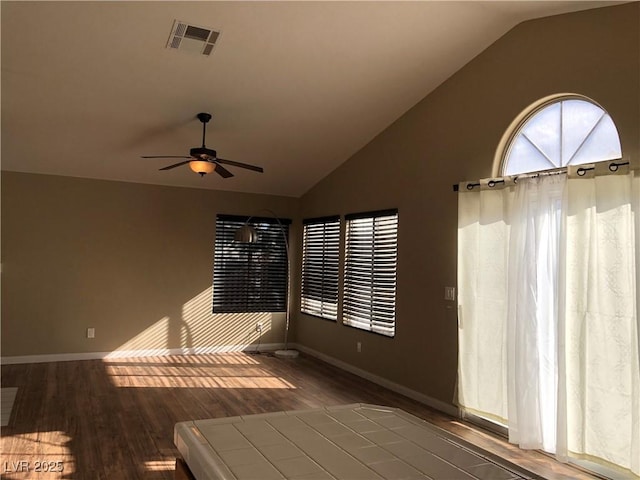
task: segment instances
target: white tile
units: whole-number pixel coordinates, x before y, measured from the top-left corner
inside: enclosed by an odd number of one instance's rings
[[[328,415],[324,412],[314,412],[312,413],[305,413],[298,416],[298,418],[309,425],[313,426],[322,424],[331,423],[335,423],[336,421],[334,418]]]
[[[270,461],[292,458],[303,456],[303,452],[292,444],[288,443],[286,444],[268,445],[259,447],[260,452]]]
[[[274,466],[287,478],[321,472],[325,471],[320,466],[308,457],[298,457],[296,458],[284,459],[275,461]]]
[[[263,463],[259,463],[248,465],[242,465],[230,468],[231,470],[237,478],[239,480],[280,480],[286,478],[269,463],[265,462]]]
[[[341,479],[350,480],[377,480],[383,478],[379,476],[371,469],[352,458],[348,456],[340,456],[331,459],[331,461],[323,463],[323,465],[329,473]]]
[[[358,403],[353,403],[355,404],[337,405],[325,407],[325,410],[329,412],[344,410],[353,410],[366,406],[366,404]]]
[[[403,427],[412,426],[413,424],[407,420],[397,416],[389,416],[387,417],[377,418],[375,421],[379,424],[386,427],[390,429]]]
[[[385,428],[381,426],[372,421],[367,419],[362,420],[354,421],[350,421],[344,422],[345,426],[359,433],[363,433],[383,430]]]
[[[405,459],[413,456],[426,455],[428,452],[419,446],[409,441],[404,440],[400,442],[391,444],[385,445],[385,449],[393,454],[400,459]]]
[[[274,417],[281,417],[286,416],[286,412],[279,411],[281,412],[271,412],[259,414],[254,414],[240,417],[244,420],[252,419],[250,420],[263,419],[270,419]]]
[[[199,428],[200,431],[213,448],[218,451],[225,451],[246,448],[250,448],[251,444],[236,430],[219,429],[212,425],[209,425],[205,428]],[[218,427],[224,427],[228,425],[218,425]]]
[[[393,454],[386,450],[380,447],[376,446],[368,446],[370,447],[359,448],[348,451],[352,456],[360,461],[366,465],[369,465],[373,463],[379,463],[379,462],[392,460],[395,458]]]
[[[412,467],[399,460],[393,460],[381,462],[370,465],[370,468],[386,479],[393,480],[407,478],[420,478],[420,472]]]
[[[274,430],[270,424],[265,421],[261,420],[253,420],[251,419],[235,425],[236,429],[245,435],[250,434],[256,433],[273,432]]]
[[[440,479],[473,480],[474,477],[453,466],[433,455],[429,454],[408,458],[403,460],[429,477]]]
[[[354,411],[350,410],[329,410],[328,414],[335,419],[343,423],[351,422],[365,419],[365,417]]]
[[[305,475],[292,477],[288,480],[335,480],[337,478],[324,471],[320,471]]]
[[[452,448],[457,448],[445,439],[434,435],[428,431],[419,429],[415,431],[411,426],[406,430],[402,428],[393,430],[393,432],[411,440],[413,442],[427,450],[436,453],[448,450]],[[407,431],[411,431],[411,434],[407,435]]]
[[[404,438],[388,430],[382,430],[380,431],[368,432],[361,434],[375,444],[382,445],[397,443],[405,441]]]
[[[193,422],[196,427],[206,436],[241,436],[233,424],[225,424],[215,423],[204,420],[199,420]]]
[[[370,419],[376,420],[382,418],[395,417],[395,409],[388,407],[376,406],[368,405],[358,409],[357,408],[357,412]]]
[[[325,468],[326,470],[331,471],[329,467],[331,464],[342,463],[346,461],[354,461],[352,458],[338,447],[329,443],[324,443],[315,445],[309,448],[300,447],[310,457]]]
[[[510,480],[516,478],[522,478],[517,475],[496,465],[489,463],[469,467],[465,467],[465,470],[476,477],[482,480]]]
[[[292,416],[284,416],[280,417],[275,417],[267,418],[266,420],[269,424],[275,428],[280,431],[289,430],[293,428],[298,428],[306,425],[300,420],[296,417]]]
[[[302,426],[304,427],[299,427],[281,431],[282,435],[292,442],[297,444],[301,442],[308,443],[312,439],[315,441],[323,440],[316,431],[310,427],[306,426]]]
[[[238,449],[227,451],[222,451],[218,453],[228,467],[234,467],[242,465],[247,465],[264,462],[264,456],[254,448],[244,448],[242,449]]]
[[[439,457],[461,468],[466,467],[484,464],[487,460],[479,456],[455,446],[450,447],[434,453]]]
[[[313,426],[314,429],[324,436],[329,438],[341,435],[352,433],[352,431],[338,422],[334,422],[330,423],[326,423]]]
[[[268,423],[262,420],[248,420],[241,424],[235,424],[235,426],[239,432],[249,440],[254,446],[273,445],[280,444],[286,442],[286,438]]]
[[[349,434],[333,437],[332,436],[331,441],[347,451],[351,451],[356,449],[374,445],[372,442],[360,435],[353,433],[349,433]]]

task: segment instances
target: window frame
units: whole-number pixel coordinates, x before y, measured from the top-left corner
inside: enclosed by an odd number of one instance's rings
[[[290,219],[219,214],[216,217],[216,231],[214,249],[212,314],[229,313],[286,312],[288,303],[289,260],[287,252]],[[254,243],[242,243],[233,241],[236,229],[248,224],[258,232],[258,241]]]
[[[303,235],[300,304],[300,312],[307,315],[336,322],[338,318],[340,290],[339,285],[340,253],[340,243],[342,227],[341,215],[328,216],[303,219]],[[315,290],[317,298],[309,298],[313,295],[305,295],[306,289]],[[322,231],[317,233],[310,230],[314,226],[321,226]],[[309,304],[319,301],[319,305],[315,309]],[[320,266],[313,260],[321,256]],[[309,277],[313,275],[313,280]]]
[[[506,171],[511,150],[516,140],[529,121],[544,109],[554,104],[569,100],[579,100],[594,105],[603,111],[611,120],[616,130],[618,141],[620,145],[621,154],[620,158],[622,158],[622,144],[617,126],[613,120],[613,118],[605,108],[597,102],[590,98],[583,95],[572,93],[563,93],[545,97],[535,102],[521,112],[513,120],[503,135],[496,151],[493,170],[494,176],[502,177],[508,175]],[[566,172],[567,166],[558,167],[540,170],[531,170],[513,175],[522,175],[532,173]],[[585,165],[595,163],[610,161],[611,159],[607,159],[596,162],[586,162]]]
[[[344,258],[342,320],[343,325],[391,338],[395,338],[396,330],[398,231],[399,217],[398,208],[377,211],[356,213],[345,215],[345,245]],[[362,220],[371,221],[372,236],[368,239],[366,234],[358,235],[357,227],[366,223]],[[364,308],[362,300],[369,297],[368,308]],[[371,261],[366,260],[365,255],[371,256]],[[365,271],[368,267],[370,274]],[[390,221],[390,226],[385,224]]]

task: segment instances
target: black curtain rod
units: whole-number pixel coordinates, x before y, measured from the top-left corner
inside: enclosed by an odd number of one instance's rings
[[[542,175],[567,174],[566,166],[565,169],[560,171],[556,170],[552,171],[542,171],[534,174],[528,175],[531,179]],[[611,172],[616,172],[620,166],[628,165],[630,163],[628,162],[611,162],[608,167]],[[487,185],[492,188],[501,183],[505,183],[504,178],[500,178],[496,179],[492,179],[487,182]],[[595,167],[579,167],[576,172],[578,176],[584,176],[587,171],[591,171],[595,169]],[[477,183],[468,183],[466,187],[468,191],[471,190],[481,185],[478,181]],[[459,192],[459,184],[453,184],[453,192]],[[514,176],[514,182],[517,182],[518,176]]]

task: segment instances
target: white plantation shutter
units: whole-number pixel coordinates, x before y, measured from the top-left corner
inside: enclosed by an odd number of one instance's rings
[[[388,336],[395,336],[395,308],[398,210],[383,211],[346,215],[346,250],[343,316],[343,324]]]
[[[339,246],[340,238],[340,216],[327,217],[304,220],[303,244],[302,277],[301,311],[308,314],[331,320],[337,320],[338,292]]]

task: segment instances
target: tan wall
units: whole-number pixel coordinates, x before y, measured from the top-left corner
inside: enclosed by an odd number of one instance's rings
[[[262,343],[281,342],[283,338],[283,314],[211,315],[212,276],[216,213],[269,216],[260,209],[269,208],[283,217],[295,218],[297,200],[291,198],[92,180],[65,177],[2,172],[2,356],[104,352],[123,350],[188,348],[256,343],[255,323],[260,320],[273,329],[265,332]],[[86,339],[86,327],[96,328],[96,339]]]
[[[453,402],[457,366],[457,329],[455,304],[444,301],[444,286],[456,285],[456,230],[457,200],[451,185],[460,181],[491,176],[495,152],[502,135],[515,117],[530,104],[551,94],[573,92],[593,98],[609,111],[619,129],[624,154],[637,157],[640,152],[640,4],[636,3],[527,22],[516,27],[453,76],[339,168],[302,197],[301,216],[311,217],[399,207],[399,246],[397,292],[397,333],[394,339],[364,332],[335,323],[303,315],[296,320],[297,341],[306,346],[442,401]],[[356,341],[362,341],[362,353],[356,353]]]

